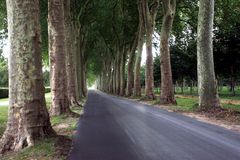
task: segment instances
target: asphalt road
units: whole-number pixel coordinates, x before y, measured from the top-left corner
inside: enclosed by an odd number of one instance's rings
[[[188,117],[183,116],[179,114],[170,112],[144,105],[128,100],[111,96],[101,92],[95,91],[89,91],[88,100],[85,107],[84,114],[80,120],[77,133],[74,139],[74,145],[69,157],[70,160],[240,160],[240,134],[224,129],[220,127],[200,122]]]

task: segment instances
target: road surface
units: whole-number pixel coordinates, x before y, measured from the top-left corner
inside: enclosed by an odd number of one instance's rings
[[[88,100],[85,107],[84,114],[80,120],[77,133],[74,139],[73,149],[70,153],[69,159],[72,160],[240,160],[240,134],[224,129],[220,127],[200,122],[188,117],[176,113],[168,112],[164,110],[145,105],[121,98],[114,97],[98,91],[89,91]]]

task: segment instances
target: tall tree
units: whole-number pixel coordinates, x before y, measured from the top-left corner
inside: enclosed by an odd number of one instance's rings
[[[132,45],[132,48],[130,48],[129,53],[128,68],[127,67],[128,71],[127,82],[127,87],[126,96],[131,96],[133,94],[134,80],[134,65],[136,54],[136,49],[138,41],[138,33],[136,33],[135,38]]]
[[[142,0],[141,3],[143,11],[144,19],[145,30],[146,36],[146,51],[147,55],[146,64],[146,70],[145,91],[146,97],[150,99],[155,99],[154,90],[154,86],[153,67],[153,58],[152,49],[153,35],[155,24],[156,17],[159,6],[159,0],[152,0],[150,6],[148,0]]]
[[[65,39],[64,18],[64,11],[63,0],[49,0],[48,3],[48,19],[49,41],[49,52],[50,62],[51,82],[52,104],[50,110],[51,115],[59,115],[67,113],[70,113],[69,103],[67,95],[67,87],[66,70],[66,66],[65,43]]]
[[[9,67],[9,100],[10,98],[9,107],[9,114],[7,127],[1,140],[0,141],[0,155],[10,150],[19,150],[25,147],[33,146],[36,140],[44,137],[51,136],[55,134],[51,126],[45,100],[42,70],[42,66],[40,46],[40,35],[39,12],[39,0],[7,0],[8,24],[8,36],[10,44]]]
[[[174,97],[173,83],[172,76],[171,63],[169,47],[169,42],[170,30],[171,32],[174,17],[176,8],[176,0],[164,0],[162,1],[163,9],[163,19],[161,31],[160,37],[161,35],[160,46],[160,53],[161,73],[161,93],[160,102],[163,104],[176,104],[176,101]]]
[[[214,68],[213,51],[213,44],[212,40],[213,32],[214,7],[214,0],[200,0],[199,8],[198,23],[198,27],[197,48],[198,70],[198,79],[199,101],[199,106],[201,110],[209,110],[218,108],[221,106],[220,104],[217,87],[217,83],[216,81]]]
[[[140,73],[141,65],[142,53],[144,41],[144,37],[145,33],[144,24],[143,11],[142,7],[143,7],[141,4],[141,0],[138,0],[138,9],[139,15],[138,34],[137,51],[135,60],[134,73],[134,96],[141,96],[141,77]]]
[[[73,53],[77,51],[74,50],[74,34],[73,25],[71,19],[71,0],[64,0],[64,24],[66,33],[65,40],[65,46],[66,62],[67,80],[67,89],[68,99],[70,103],[71,106],[75,106],[78,105],[77,91],[76,78],[77,80],[75,55],[77,53]]]

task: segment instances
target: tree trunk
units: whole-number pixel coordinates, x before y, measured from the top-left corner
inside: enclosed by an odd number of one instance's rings
[[[128,74],[127,79],[128,77],[127,82],[127,89],[126,96],[131,96],[132,94],[134,83],[134,74],[133,70],[134,72],[133,66],[134,68],[135,51],[131,51],[130,54],[128,64]]]
[[[139,36],[138,31],[135,35],[135,37],[131,45],[129,54],[128,69],[127,83],[127,87],[126,96],[132,96],[133,92],[134,82],[134,65],[136,54],[136,50],[138,42],[138,34]]]
[[[116,65],[117,61],[116,58],[115,58],[113,66],[113,72],[112,70],[113,74],[112,72],[113,76],[113,94],[116,94],[116,84],[117,86],[116,77]]]
[[[142,8],[141,1],[139,0],[138,6],[139,18],[138,39],[137,50],[135,62],[134,71],[134,96],[138,96],[137,97],[141,96],[141,74],[140,76],[141,64],[142,54],[144,39],[144,33],[145,35],[144,28],[144,21],[143,23],[144,18],[142,14],[142,12],[143,12],[141,8]]]
[[[50,123],[49,117],[46,106],[44,94],[44,90],[42,70],[42,60],[40,48],[40,35],[39,12],[39,0],[7,0],[8,22],[8,31],[10,47],[9,64],[9,113],[7,127],[0,141],[0,155],[5,153],[11,150],[15,151],[27,147],[33,146],[36,140],[55,135]]]
[[[199,101],[199,106],[201,110],[209,110],[218,108],[221,106],[220,104],[217,87],[214,68],[213,53],[212,32],[213,28],[214,8],[214,0],[200,0],[199,10],[198,21],[198,38],[197,48],[198,70],[198,79]]]
[[[147,98],[151,99],[155,99],[155,96],[153,91],[154,89],[154,85],[153,68],[153,63],[152,46],[152,39],[153,31],[148,31],[146,34],[146,46],[147,52],[146,50],[147,56],[146,60],[145,81],[145,93]]]
[[[82,78],[83,82],[83,93],[84,97],[87,97],[87,80],[86,82],[87,78],[87,63],[84,57],[83,73],[83,80]]]
[[[120,90],[121,84],[120,77],[121,73],[120,75],[121,66],[121,62],[120,64],[121,60],[121,55],[120,51],[118,51],[117,56],[116,71],[116,94],[119,95],[120,94]]]
[[[172,28],[173,21],[175,13],[176,4],[176,0],[164,0],[163,3],[163,9],[164,13],[161,31],[160,51],[160,55],[161,73],[161,92],[160,103],[163,104],[176,104],[176,101],[174,95],[174,91],[172,77],[171,63],[169,47],[169,40],[170,32]]]
[[[73,74],[75,75],[74,82],[76,95],[76,99],[79,104],[80,100],[80,94],[78,80],[78,65],[77,61],[78,57],[78,36],[76,35],[77,31],[73,23],[72,26],[72,30],[73,28],[72,37],[73,41],[72,46],[72,53],[73,59],[72,57],[73,63]]]
[[[235,88],[235,84],[236,84],[234,76],[234,68],[232,64],[231,68],[230,81],[231,85],[230,83],[230,90],[232,94],[232,96],[235,96],[236,95]]]
[[[70,113],[69,103],[67,95],[67,87],[66,72],[66,68],[65,61],[66,63],[65,46],[65,39],[64,18],[64,13],[63,0],[49,0],[48,26],[49,32],[49,51],[51,71],[51,86],[52,100],[52,104],[50,110],[51,115],[59,115],[67,113]]]
[[[80,54],[81,48],[81,40],[80,29],[75,29],[77,30],[76,43],[76,65],[77,81],[78,95],[79,97],[78,96],[79,101],[83,96],[82,97],[81,84],[81,64],[82,66],[81,59],[81,52]]]
[[[138,50],[137,52],[135,64],[134,71],[134,96],[141,96],[141,77],[140,73],[141,67],[142,51],[143,45],[143,41],[141,42],[139,42],[138,46]]]
[[[155,25],[155,21],[159,4],[159,0],[153,0],[152,4],[149,9],[147,0],[142,0],[142,2],[143,8],[142,6],[143,11],[146,37],[146,54],[147,52],[146,66],[145,75],[146,73],[145,80],[145,93],[147,98],[151,99],[155,99],[154,90],[154,84],[153,67],[153,63],[152,44],[152,38]]]
[[[77,106],[79,105],[77,99],[76,84],[75,79],[76,81],[76,77],[74,57],[73,49],[74,45],[74,40],[72,36],[73,28],[71,21],[70,4],[70,0],[64,0],[64,7],[65,27],[66,35],[65,39],[65,43],[66,47],[65,46],[66,59],[67,83],[67,89],[68,99],[70,103],[71,106]]]
[[[120,94],[118,95],[123,96],[125,95],[125,88],[126,87],[125,83],[126,85],[125,80],[125,74],[126,58],[126,49],[123,49],[121,52],[120,68]]]

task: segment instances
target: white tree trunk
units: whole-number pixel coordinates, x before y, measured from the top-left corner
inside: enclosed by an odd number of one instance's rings
[[[212,40],[213,34],[213,30],[214,8],[214,0],[200,0],[199,10],[198,21],[198,29],[197,48],[198,70],[198,79],[199,101],[199,105],[201,110],[208,110],[218,108],[220,107],[220,104],[218,95],[217,84],[215,76],[214,66],[213,51],[213,45]]]

